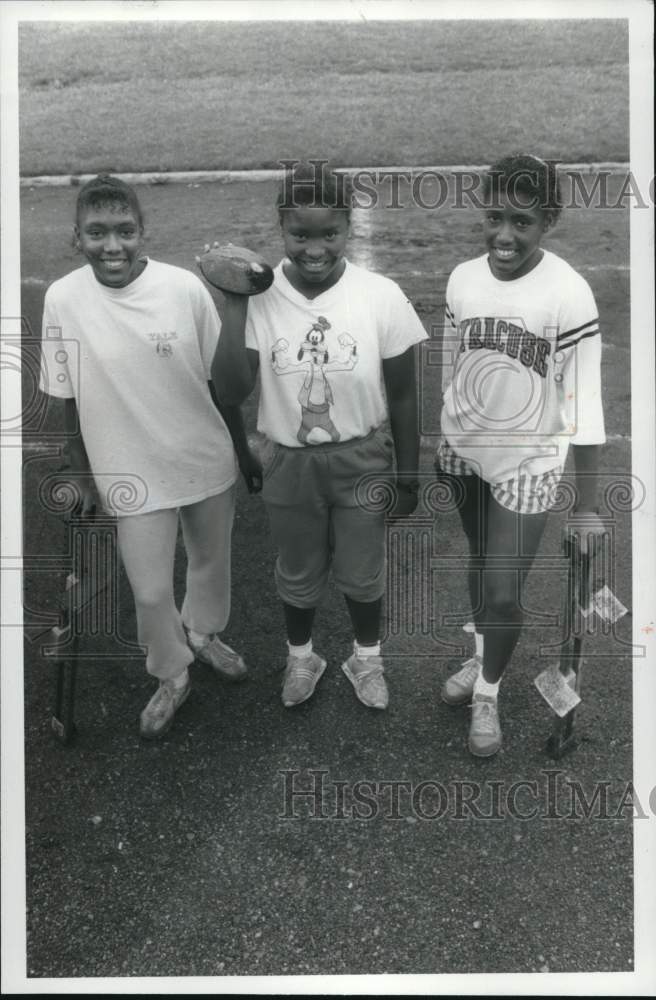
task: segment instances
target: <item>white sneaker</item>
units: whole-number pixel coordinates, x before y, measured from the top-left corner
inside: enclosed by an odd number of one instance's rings
[[[502,737],[497,708],[497,699],[477,694],[472,700],[472,716],[469,737],[469,750],[473,755],[484,757],[492,756],[500,749],[502,742]]]
[[[326,668],[326,661],[313,651],[309,656],[301,657],[288,655],[282,692],[282,701],[285,707],[291,707],[309,699],[314,692],[316,685]]]
[[[174,685],[173,680],[160,681],[159,687],[142,712],[140,718],[140,735],[146,739],[155,739],[167,732],[173,723],[176,712],[189,696],[191,689],[191,685],[188,672],[185,667],[186,681],[181,685]]]
[[[247,675],[248,671],[244,661],[238,653],[219,639],[218,634],[205,636],[205,641],[201,643],[193,641],[187,631],[187,642],[198,660],[211,666],[218,675],[225,679],[232,681],[242,681]]]
[[[451,705],[460,705],[470,702],[473,695],[474,685],[479,675],[481,667],[481,661],[475,656],[466,661],[458,672],[448,678],[444,683],[441,690],[441,697],[444,702]]]
[[[358,657],[354,652],[342,666],[343,671],[353,686],[359,700],[368,707],[383,710],[387,708],[389,700],[388,690],[384,676],[383,660],[381,656]]]

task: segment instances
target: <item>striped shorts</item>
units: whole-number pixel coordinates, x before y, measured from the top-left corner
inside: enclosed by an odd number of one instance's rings
[[[559,466],[542,474],[532,476],[523,473],[504,482],[489,484],[492,496],[501,506],[511,511],[522,514],[533,514],[546,512],[558,502],[558,487],[563,471],[563,466]],[[436,468],[443,473],[458,476],[477,475],[476,470],[464,459],[457,454],[446,439],[442,438],[436,454]]]

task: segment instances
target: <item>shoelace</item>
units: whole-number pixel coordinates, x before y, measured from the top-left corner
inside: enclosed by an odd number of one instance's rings
[[[370,681],[374,683],[383,680],[383,665],[382,658],[374,656],[362,659],[360,658],[356,661],[359,663],[371,663],[371,666],[366,669],[356,670],[351,671],[359,687],[364,682]]]
[[[475,661],[462,668],[460,672],[460,680],[467,685],[475,681],[479,673],[479,665],[477,661]]]
[[[486,701],[475,701],[473,704],[474,711],[476,712],[476,724],[478,729],[482,731],[494,733],[496,730],[496,724],[494,706],[492,702]]]
[[[229,654],[235,656],[237,655],[233,649],[221,641],[218,634],[213,634],[210,639],[207,645],[212,646],[220,652],[225,654]]]
[[[290,657],[290,662],[286,669],[287,675],[301,676],[306,677],[313,677],[317,672],[320,666],[320,662],[316,662],[312,656],[306,657]]]
[[[168,704],[173,701],[173,691],[171,685],[161,684],[158,689],[157,694],[157,700],[152,708],[157,716],[167,712]]]
[[[352,671],[353,675],[358,682],[368,679],[376,679],[382,677],[383,672],[382,667],[376,666],[366,670],[356,671]]]

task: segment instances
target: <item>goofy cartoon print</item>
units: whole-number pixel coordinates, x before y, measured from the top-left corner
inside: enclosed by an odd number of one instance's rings
[[[301,423],[296,436],[301,444],[315,444],[340,441],[340,434],[330,415],[330,408],[334,401],[332,390],[325,373],[353,370],[358,361],[356,341],[347,333],[343,333],[337,338],[341,349],[338,356],[331,360],[325,341],[325,334],[332,326],[325,317],[319,316],[306,335],[298,350],[296,363],[288,355],[289,343],[283,337],[276,341],[272,350],[272,366],[276,375],[284,375],[302,371],[306,373],[298,398],[301,408]]]

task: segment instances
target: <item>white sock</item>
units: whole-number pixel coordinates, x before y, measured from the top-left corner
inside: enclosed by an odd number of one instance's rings
[[[354,651],[357,657],[366,659],[367,657],[380,656],[380,641],[373,645],[361,645],[356,641],[354,641]]]
[[[288,642],[288,646],[290,655],[295,657],[302,658],[308,657],[312,654],[313,648],[312,640],[311,637],[305,645],[295,646]]]
[[[487,697],[497,699],[500,682],[492,683],[485,681],[481,671],[475,682],[473,690],[473,696],[480,695]]]
[[[191,641],[197,646],[204,646],[211,636],[199,633],[191,629],[188,629],[188,636]]]
[[[482,661],[483,657],[484,637],[482,633],[476,631],[474,632],[475,644],[475,656]]]

